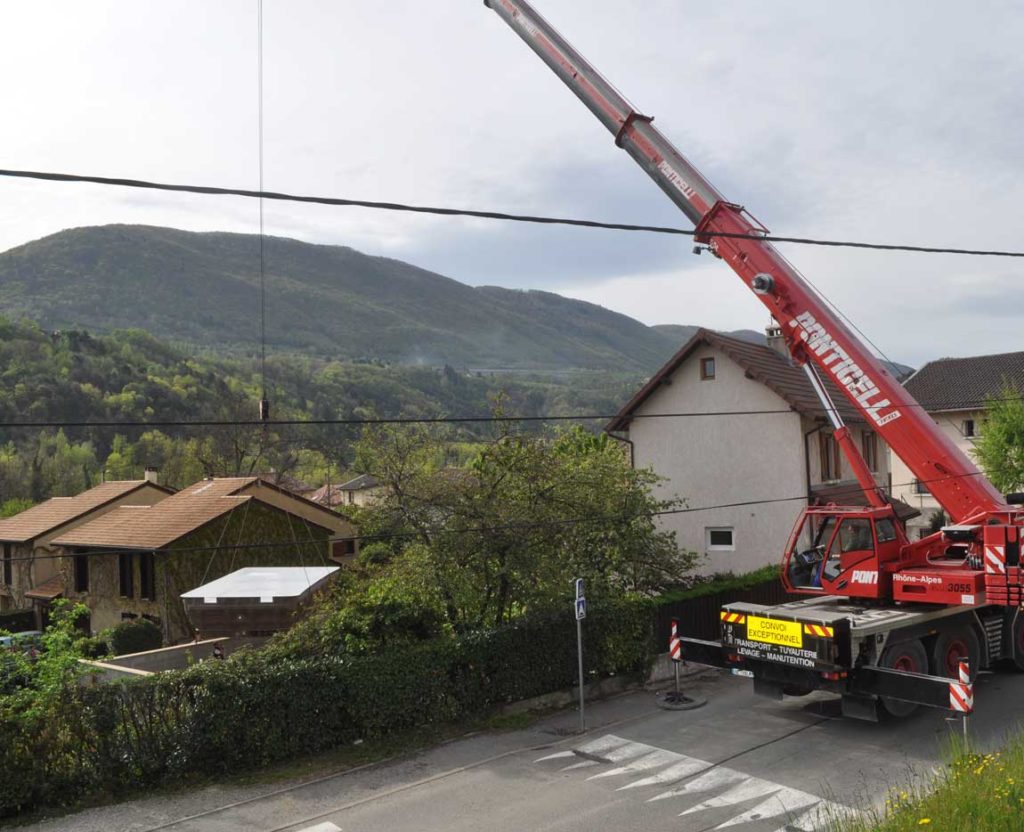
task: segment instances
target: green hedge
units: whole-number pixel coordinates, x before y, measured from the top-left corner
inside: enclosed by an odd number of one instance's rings
[[[224,774],[420,725],[443,722],[479,713],[490,707],[572,686],[576,672],[576,627],[569,611],[526,618],[502,629],[393,648],[376,655],[295,661],[260,652],[242,653],[227,662],[206,662],[183,671],[167,672],[139,680],[93,685],[71,684],[48,706],[17,714],[0,712],[0,814],[12,814],[30,807],[66,804],[95,793],[122,793],[199,774]],[[591,612],[584,626],[584,668],[591,677],[648,671],[655,652],[651,604],[635,602]]]
[[[157,649],[163,646],[162,630],[157,625],[145,618],[132,621],[126,621],[116,626],[110,631],[109,644],[115,655],[127,655]]]

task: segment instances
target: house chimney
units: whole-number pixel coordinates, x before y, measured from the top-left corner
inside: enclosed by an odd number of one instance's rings
[[[149,483],[156,485],[159,485],[159,469],[150,466],[145,468],[144,473],[144,480]]]
[[[766,345],[773,350],[789,359],[791,356],[782,333],[782,330],[776,321],[772,320],[771,324],[765,329],[766,337]]]

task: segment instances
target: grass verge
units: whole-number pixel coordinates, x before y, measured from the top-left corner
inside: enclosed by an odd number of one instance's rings
[[[951,762],[930,784],[891,791],[883,809],[868,812],[863,817],[833,821],[829,832],[979,832],[1022,832],[1024,828],[1024,734],[1010,739],[1002,750],[987,754],[974,752],[955,745],[950,750]]]

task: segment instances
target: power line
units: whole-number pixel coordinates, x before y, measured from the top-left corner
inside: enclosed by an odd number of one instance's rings
[[[294,419],[262,420],[258,419],[142,420],[17,420],[0,423],[0,429],[77,428],[148,428],[175,427],[344,426],[422,424],[609,421],[620,414],[546,414],[530,416],[466,416]],[[633,414],[623,417],[630,420],[735,416],[754,416],[800,412],[792,407],[774,409],[701,411]],[[990,403],[1024,401],[1023,396],[963,400],[955,403],[945,403],[941,412],[977,409]],[[803,408],[806,413],[825,414],[825,409],[819,406]],[[915,402],[901,407],[918,407],[927,409],[927,405]]]
[[[591,220],[468,209],[418,205],[402,203],[290,194],[279,192],[156,182],[143,180],[51,172],[0,169],[0,176],[62,182],[77,182],[111,186],[221,196],[236,196],[252,198],[447,216],[460,216],[505,221],[678,235],[693,237],[697,231],[663,226],[606,222]],[[722,232],[701,232],[702,236],[733,239],[742,239],[806,245],[920,253],[1019,258],[1024,258],[1024,251],[890,244],[770,235],[756,235]]]
[[[260,412],[261,418],[269,413],[269,408],[264,409],[267,401],[266,370],[266,304],[265,281],[265,240],[264,199],[261,195],[258,199],[259,221],[259,279],[260,349],[261,395]],[[257,0],[257,80],[258,114],[257,138],[258,148],[258,172],[259,194],[264,191],[264,129],[263,58],[263,0]]]
[[[808,501],[808,494],[796,496],[747,500],[706,506],[666,509],[650,512],[598,515],[542,521],[527,521],[451,529],[436,530],[435,535],[453,535],[472,534],[506,530],[524,530],[609,522],[628,522],[632,520],[693,513],[716,510],[793,502]],[[157,554],[175,554],[229,550],[242,550],[284,548],[300,545],[319,545],[322,541],[308,541],[298,544],[294,540],[241,544],[220,544],[179,548],[159,547],[122,548],[64,554],[37,555],[5,558],[4,561],[13,563],[36,560],[51,560],[72,557],[79,554],[94,557],[117,555],[127,552],[151,552]],[[365,542],[374,542],[415,538],[421,536],[417,531],[370,534],[358,534],[339,540]],[[945,476],[924,480],[893,484],[889,490],[984,475],[982,471],[971,473]],[[860,494],[864,490],[859,485],[828,492],[829,498]]]

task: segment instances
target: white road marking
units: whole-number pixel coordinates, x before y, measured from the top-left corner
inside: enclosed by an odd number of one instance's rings
[[[680,780],[709,768],[711,764],[706,761],[693,758],[683,757],[681,761],[670,766],[655,774],[622,786],[617,790],[626,790],[635,788],[672,782]]]
[[[576,755],[575,751],[570,750],[568,751],[563,751],[550,754],[537,759],[533,762],[541,762],[556,759],[575,757]]]
[[[619,787],[617,791],[667,784],[678,785],[648,799],[647,803],[677,797],[691,797],[709,792],[717,793],[680,813],[687,815],[710,809],[720,809],[749,803],[758,798],[762,798],[755,806],[716,826],[715,830],[724,830],[754,821],[773,821],[780,824],[779,832],[791,832],[794,828],[808,832],[826,826],[831,819],[858,815],[854,809],[823,799],[819,796],[746,774],[733,769],[613,735],[606,735],[584,745],[575,751],[560,752],[540,758],[537,762],[583,756],[599,758],[582,760],[559,769],[564,772],[610,763],[612,767],[588,777],[588,782],[616,776],[646,774]]]
[[[626,774],[640,773],[672,764],[678,761],[681,755],[663,749],[656,749],[623,766],[617,767],[593,776],[590,780]]]
[[[623,746],[609,750],[599,755],[594,755],[601,757],[609,762],[617,763],[636,758],[657,750],[654,747],[641,743],[630,742]]]
[[[606,735],[581,747],[577,750],[585,754],[591,754],[597,756],[601,756],[603,751],[604,752],[614,748],[628,744],[630,741],[614,735]]]
[[[780,788],[777,784],[770,783],[755,777],[751,777],[729,789],[725,792],[702,802],[684,811],[680,815],[685,815],[714,808],[719,808],[744,802],[757,797],[762,797],[773,794]]]
[[[599,765],[599,762],[594,760],[584,760],[560,769],[561,772],[590,767]]]
[[[672,797],[693,795],[719,788],[726,788],[749,779],[749,775],[745,775],[728,768],[713,768],[682,786],[662,793],[648,800],[650,802],[661,800]]]
[[[794,829],[811,830],[821,828],[830,828],[829,823],[833,821],[851,819],[861,813],[852,808],[824,800],[822,803],[805,812],[797,817],[793,817],[785,824],[775,831],[778,832],[790,832]]]
[[[784,787],[766,799],[749,810],[719,825],[714,829],[723,829],[756,820],[779,817],[787,815],[793,816],[823,801],[818,796],[790,788]]]
[[[334,824],[328,821],[327,821],[297,831],[300,832],[341,832],[341,828]]]

